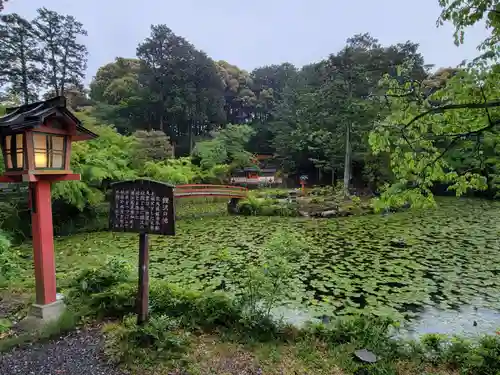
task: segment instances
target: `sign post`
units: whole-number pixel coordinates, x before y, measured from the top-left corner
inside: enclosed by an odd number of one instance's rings
[[[140,325],[147,321],[148,317],[149,295],[149,257],[148,234],[166,235],[175,236],[175,216],[173,186],[168,184],[144,179],[138,180],[119,182],[112,184],[112,192],[110,206],[110,230],[116,232],[128,232],[139,233],[139,263],[138,267],[139,277],[137,301],[136,300],[138,317],[137,322]]]

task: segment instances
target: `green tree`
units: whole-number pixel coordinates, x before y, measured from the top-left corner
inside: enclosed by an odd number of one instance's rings
[[[14,95],[20,95],[23,99],[24,104],[34,101],[38,98],[38,89],[42,82],[42,71],[40,67],[41,56],[37,40],[37,35],[31,24],[26,20],[17,14],[9,14],[0,16],[0,85],[7,85],[9,92]]]
[[[253,83],[251,76],[247,71],[239,69],[236,65],[232,65],[225,61],[218,61],[217,66],[224,85],[224,92],[226,116],[228,123],[238,124],[248,122],[252,119],[257,101],[257,97],[251,88]]]
[[[382,119],[387,111],[380,100],[378,82],[381,76],[394,70],[394,65],[408,59],[415,61],[415,67],[411,74],[415,77],[421,78],[425,76],[425,69],[422,56],[418,52],[418,45],[410,42],[384,47],[368,34],[361,34],[349,39],[344,49],[319,63],[306,66],[296,76],[288,81],[274,107],[273,120],[268,126],[274,137],[273,143],[275,150],[286,169],[307,171],[313,168],[331,173],[333,181],[335,173],[345,169],[346,188],[351,180],[351,165],[356,166],[357,174],[369,159],[371,167],[368,176],[374,175],[372,168],[375,164],[368,145],[368,135],[377,120]]]
[[[500,122],[500,102],[496,97],[500,89],[499,82],[500,75],[484,63],[459,71],[447,80],[445,86],[429,94],[425,87],[419,82],[408,80],[403,69],[398,78],[385,78],[391,113],[370,135],[370,143],[375,153],[389,152],[391,167],[395,180],[391,185],[387,185],[377,202],[379,207],[396,207],[409,203],[414,206],[426,206],[434,204],[432,189],[438,183],[445,184],[459,196],[471,189],[482,190],[488,188],[488,179],[485,175],[486,168],[496,170],[498,161],[496,146],[499,140],[495,128]],[[470,168],[463,169],[465,157],[478,159],[475,163],[468,162]],[[489,184],[496,184],[496,176],[492,176]]]
[[[254,130],[248,125],[236,125],[229,124],[228,126],[220,130],[212,132],[212,139],[198,142],[195,146],[193,153],[194,158],[198,160],[202,168],[206,169],[210,169],[214,167],[218,164],[228,164],[234,168],[247,166],[252,164],[252,154],[245,149],[249,141],[254,134]]]
[[[173,150],[169,139],[163,131],[148,131],[140,130],[133,133],[133,136],[137,139],[136,145],[132,151],[134,163],[134,165],[141,167],[147,161],[164,161],[173,157]]]
[[[476,23],[484,19],[486,27],[491,28],[491,35],[483,41],[479,47],[484,50],[495,50],[498,54],[498,47],[500,43],[500,0],[439,0],[439,4],[443,8],[439,19],[438,20],[438,25],[442,25],[446,21],[452,22],[455,27],[455,31],[454,35],[456,44],[458,45],[464,42],[465,29],[476,24]]]
[[[94,78],[90,84],[90,98],[95,101],[105,103],[111,105],[117,105],[135,95],[139,90],[138,76],[140,65],[140,60],[133,58],[127,58],[117,57],[114,62],[105,65],[99,68]]]
[[[67,15],[63,15],[45,8],[39,8],[37,16],[33,23],[34,28],[41,43],[41,50],[43,53],[43,63],[44,83],[49,87],[58,95],[64,95],[68,85],[79,85],[84,77],[85,73],[88,52],[86,46],[78,42],[81,37],[88,35],[82,23],[78,22],[73,16]]]
[[[214,62],[203,53],[197,50],[183,38],[176,35],[166,25],[157,25],[151,27],[151,36],[138,46],[137,53],[141,63],[138,77],[140,86],[144,88],[143,95],[143,105],[148,107],[148,112],[153,128],[164,131],[180,148],[180,154],[188,153],[191,149],[195,136],[207,134],[215,122],[219,120],[223,104],[222,99],[223,87]]]
[[[81,181],[71,181],[55,184],[52,192],[54,199],[60,199],[82,210],[86,207],[98,204],[104,201],[105,195],[102,184],[107,181],[113,181],[131,179],[139,175],[137,171],[133,169],[133,154],[129,151],[135,148],[137,140],[133,137],[122,136],[111,126],[98,124],[95,119],[86,112],[80,112],[76,114],[87,128],[95,132],[99,137],[90,141],[74,143],[72,147],[71,168],[82,176]]]

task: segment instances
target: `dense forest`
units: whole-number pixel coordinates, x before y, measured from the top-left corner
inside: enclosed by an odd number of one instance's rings
[[[432,203],[432,192],[442,185],[461,194],[472,190],[485,190],[494,195],[498,187],[499,137],[497,130],[499,97],[498,41],[500,20],[497,1],[485,0],[454,1],[439,0],[443,9],[440,22],[452,21],[456,27],[456,43],[463,42],[463,29],[484,18],[492,32],[480,47],[477,60],[454,67],[435,67],[420,54],[418,45],[412,41],[386,46],[368,33],[351,36],[340,51],[333,51],[327,59],[301,67],[288,63],[259,67],[249,72],[225,61],[216,61],[165,25],[152,25],[150,34],[137,46],[136,55],[120,57],[99,68],[88,87],[84,83],[88,51],[85,45],[86,28],[74,17],[41,8],[34,20],[8,13],[8,2],[4,6],[0,26],[0,84],[3,89],[0,100],[2,107],[24,104],[56,95],[65,95],[71,107],[87,125],[101,135],[100,139],[76,146],[73,153],[73,169],[84,175],[83,182],[56,184],[54,195],[80,210],[102,200],[105,182],[131,177],[144,176],[175,182],[223,181],[232,168],[252,164],[252,154],[272,154],[277,165],[288,177],[308,173],[312,182],[329,183],[343,181],[345,187],[363,187],[380,196],[383,205]]]

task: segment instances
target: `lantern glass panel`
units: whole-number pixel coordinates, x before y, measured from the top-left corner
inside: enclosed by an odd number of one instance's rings
[[[24,134],[17,134],[13,135],[9,135],[5,137],[5,161],[7,170],[17,170],[24,169],[25,165],[24,148]]]
[[[63,169],[65,160],[65,137],[57,135],[38,133],[34,132],[33,137],[35,164],[35,169]]]

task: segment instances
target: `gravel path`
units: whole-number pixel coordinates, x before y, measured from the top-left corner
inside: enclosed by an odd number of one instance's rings
[[[68,335],[55,340],[43,343],[37,343],[5,353],[0,353],[0,375],[124,375],[126,374],[106,364],[100,355],[101,351],[102,337],[98,329],[92,328],[77,332],[73,332]]]

